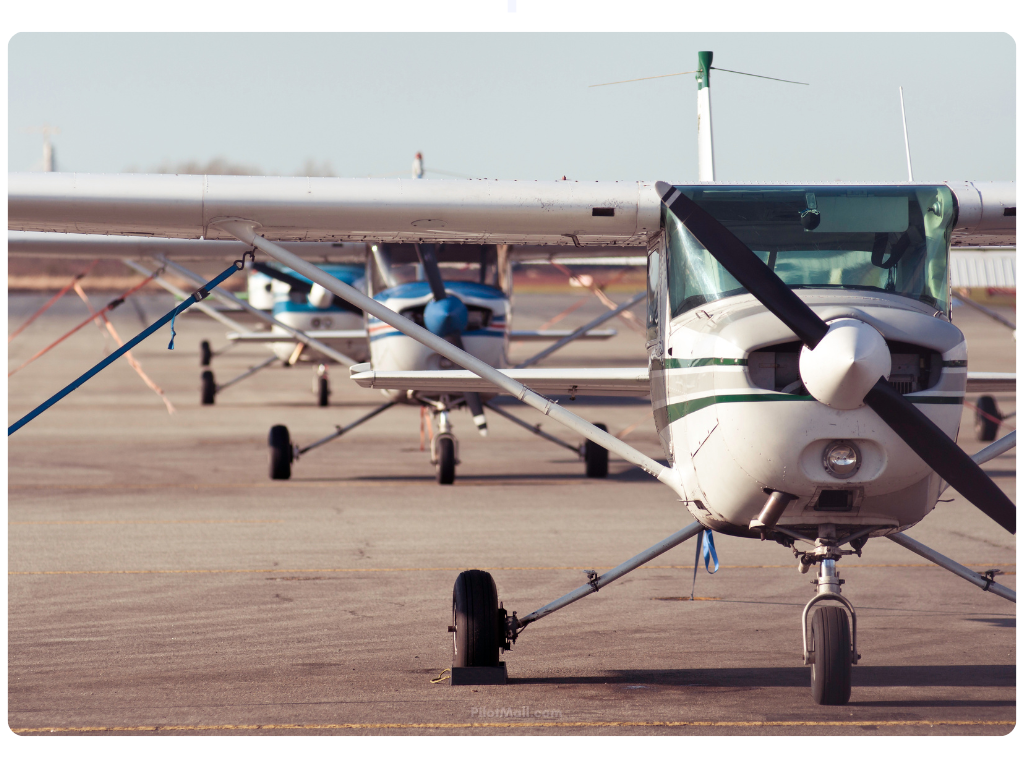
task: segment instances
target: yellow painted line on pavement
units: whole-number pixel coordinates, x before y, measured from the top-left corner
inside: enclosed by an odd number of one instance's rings
[[[170,524],[242,524],[265,523],[283,523],[283,520],[267,519],[215,519],[199,520],[96,520],[50,521],[9,521],[8,525],[115,525]]]
[[[20,575],[108,575],[131,574],[234,574],[261,573],[285,574],[302,573],[378,573],[401,572],[454,572],[467,570],[467,566],[451,566],[447,567],[349,568],[279,569],[268,568],[262,569],[140,569],[106,570],[9,571],[9,576]],[[494,567],[479,567],[480,570],[495,571],[585,571],[584,566]],[[875,567],[939,567],[931,564],[882,564],[876,565],[862,564],[854,567],[870,568]],[[685,565],[640,566],[644,569],[672,569],[691,570],[693,566]],[[755,565],[749,566],[738,565],[721,567],[738,569],[745,568],[757,569],[764,568],[793,568],[791,565],[784,566],[770,565],[761,566]],[[1009,567],[1015,564],[986,563],[967,565],[972,568],[985,567]]]
[[[16,734],[43,733],[142,732],[294,730],[423,730],[567,728],[699,727],[732,728],[795,727],[924,727],[947,726],[1014,726],[1016,720],[899,720],[813,721],[528,721],[475,722],[471,723],[401,723],[257,724],[170,725],[50,727],[10,729]]]

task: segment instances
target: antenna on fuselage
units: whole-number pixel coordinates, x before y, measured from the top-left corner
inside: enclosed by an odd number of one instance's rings
[[[697,120],[698,168],[698,182],[715,182],[714,155],[710,95],[710,73],[713,51],[699,51],[698,56],[699,69],[696,73],[697,89]]]
[[[908,133],[905,109],[903,91],[902,86],[899,87],[901,106],[901,110],[903,122],[903,128],[905,143],[906,155],[909,181],[912,182],[914,181],[912,169],[911,155],[910,151]]]
[[[697,132],[698,154],[698,180],[702,182],[713,182],[715,177],[710,95],[710,71],[713,70],[795,84],[810,85],[807,83],[712,67],[713,51],[698,51],[698,70],[655,76],[644,77],[593,85],[588,87],[595,87],[690,74],[695,74],[698,86],[698,128]]]

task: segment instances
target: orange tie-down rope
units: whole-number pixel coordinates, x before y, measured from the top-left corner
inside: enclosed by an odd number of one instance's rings
[[[603,289],[616,282],[626,273],[628,268],[624,269],[611,280],[603,285],[585,285],[583,280],[575,273],[563,265],[550,260],[551,265],[555,267],[571,279],[576,280],[578,284],[588,289],[609,309],[615,309],[617,305],[605,293]],[[623,310],[620,315],[625,324],[642,335],[646,334],[645,328],[630,310]]]
[[[94,320],[97,316],[105,316],[105,313],[117,307],[129,296],[140,289],[154,279],[160,273],[154,273],[132,288],[112,301],[105,307],[87,318],[68,332],[38,352],[20,365],[9,372],[9,377],[40,357],[58,345],[86,325]]]
[[[81,273],[74,277],[71,282],[64,287],[29,318],[19,328],[9,335],[8,339],[9,343],[59,300],[64,294],[78,283],[100,260],[96,259]]]
[[[130,352],[125,352],[125,358],[129,364],[136,372],[148,387],[161,397],[167,409],[169,414],[174,414],[176,410],[171,402],[164,392],[143,370],[141,366]],[[123,346],[123,342],[109,319],[103,314],[102,321],[110,335],[119,348]],[[76,283],[73,288],[90,310],[95,312],[94,308],[81,286]],[[103,327],[100,323],[99,317],[96,317],[96,322],[99,327]]]

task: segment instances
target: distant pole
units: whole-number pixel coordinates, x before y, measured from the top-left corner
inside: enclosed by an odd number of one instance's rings
[[[27,131],[33,133],[41,133],[43,136],[43,171],[49,173],[55,170],[54,150],[52,145],[51,136],[59,134],[61,129],[46,124],[37,128],[28,128]]]
[[[914,181],[912,169],[911,157],[904,101],[902,85],[899,89],[900,93],[901,109],[902,114],[906,153],[907,164],[909,181],[912,182]]]

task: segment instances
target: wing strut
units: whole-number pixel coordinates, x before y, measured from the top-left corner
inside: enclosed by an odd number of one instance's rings
[[[233,219],[218,222],[217,226],[245,244],[256,247],[271,257],[371,315],[376,317],[458,365],[493,383],[501,389],[593,442],[604,447],[639,467],[669,487],[682,499],[685,495],[675,470],[667,467],[566,409],[534,392],[521,383],[507,376],[413,322],[293,254],[284,248],[256,234],[252,222]]]

